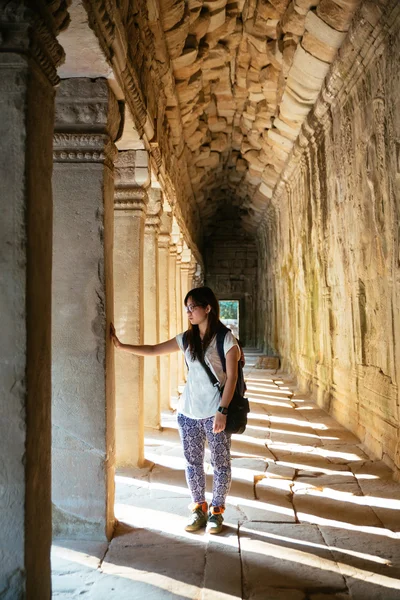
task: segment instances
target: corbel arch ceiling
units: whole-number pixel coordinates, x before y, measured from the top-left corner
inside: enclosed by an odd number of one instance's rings
[[[183,155],[186,160],[194,195],[199,208],[206,234],[210,231],[219,206],[231,202],[245,229],[251,230],[257,227],[306,116],[316,101],[329,68],[345,37],[360,0],[160,0],[162,24],[170,57],[178,105],[167,106],[174,146],[182,146],[182,131],[184,139]],[[183,127],[173,126],[178,118]]]

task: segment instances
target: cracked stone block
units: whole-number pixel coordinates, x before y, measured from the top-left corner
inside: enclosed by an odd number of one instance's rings
[[[245,523],[240,528],[240,543],[243,567],[244,585],[245,591],[261,598],[263,592],[265,599],[270,588],[294,590],[308,594],[312,591],[322,590],[329,588],[331,592],[342,591],[345,587],[343,578],[338,565],[326,544],[317,526],[305,524],[297,524]]]
[[[339,485],[347,485],[347,483],[356,483],[356,480],[351,471],[347,470],[331,474],[323,474],[317,472],[313,474],[310,472],[298,470],[293,490],[299,489],[303,486],[314,485],[312,486],[321,487]]]
[[[282,479],[293,480],[297,471],[293,468],[273,463],[269,463],[266,475],[268,478],[275,479]]]
[[[237,598],[241,597],[242,586],[241,567],[241,558],[237,535],[230,535],[228,539],[222,531],[222,541],[228,540],[228,543],[222,545],[218,541],[210,540],[208,545],[205,559],[204,580],[201,600],[222,600],[227,597]]]
[[[375,532],[372,528],[368,533],[358,530],[349,531],[334,527],[321,526],[320,530],[325,542],[329,547],[344,577],[352,600],[364,600],[368,598],[383,600],[397,600],[400,593],[400,555],[399,550],[400,540],[389,531],[380,529]]]
[[[309,522],[307,523],[323,524],[342,523],[346,526],[359,526],[378,527],[382,524],[371,507],[351,502],[351,497],[347,497],[344,493],[336,499],[327,498],[322,495],[296,494],[295,492],[293,501],[297,517],[301,523]]]

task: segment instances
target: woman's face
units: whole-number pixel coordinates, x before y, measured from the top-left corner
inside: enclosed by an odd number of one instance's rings
[[[199,325],[202,323],[207,321],[210,308],[210,306],[205,307],[197,305],[195,301],[192,297],[189,297],[186,304],[186,309],[189,320],[192,325]]]

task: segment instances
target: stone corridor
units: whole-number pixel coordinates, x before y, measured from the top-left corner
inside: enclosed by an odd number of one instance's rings
[[[2,319],[0,363],[0,600],[164,598],[299,600],[399,599],[400,357],[400,0],[0,0],[0,312]],[[234,481],[226,515],[227,529],[219,539],[181,533],[189,502],[172,410],[186,381],[183,354],[137,356],[115,349],[110,334],[112,323],[122,344],[151,346],[172,339],[189,327],[183,300],[190,289],[208,285],[219,300],[238,303],[238,336],[249,357],[247,372],[253,410],[246,434],[233,440]],[[281,372],[263,372],[251,364],[259,351],[271,363],[279,361]]]
[[[184,473],[184,463],[174,416],[171,412],[163,414],[163,431],[146,430],[145,439],[146,466],[142,469],[119,469],[116,478],[116,515],[119,521],[111,542],[69,541],[57,540],[52,553],[53,579],[53,598],[60,600],[144,600],[196,600],[398,600],[400,593],[400,484],[392,482],[392,472],[383,462],[370,459],[357,438],[295,388],[291,379],[283,374],[254,368],[256,351],[247,351],[246,374],[251,411],[245,434],[233,436],[232,449],[233,481],[225,515],[226,528],[220,536],[186,533],[183,528],[187,517],[189,500]]]

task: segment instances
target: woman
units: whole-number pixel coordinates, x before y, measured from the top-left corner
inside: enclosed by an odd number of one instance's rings
[[[190,290],[184,301],[189,320],[189,330],[163,343],[152,345],[134,345],[123,344],[119,341],[111,325],[111,335],[116,347],[141,356],[160,355],[183,350],[188,368],[187,382],[178,404],[178,425],[186,462],[186,479],[192,496],[191,517],[185,529],[193,532],[205,527],[210,534],[221,533],[226,499],[231,481],[230,435],[225,433],[227,410],[235,390],[240,352],[237,341],[231,332],[227,332],[224,342],[224,350],[226,358],[226,373],[223,372],[216,345],[216,332],[222,325],[219,319],[219,303],[211,289],[206,286]],[[204,451],[206,438],[211,452],[211,461],[214,469],[213,492],[212,501],[209,508],[205,499]],[[223,387],[222,398],[219,389],[213,386],[202,363],[202,359],[206,362]]]

